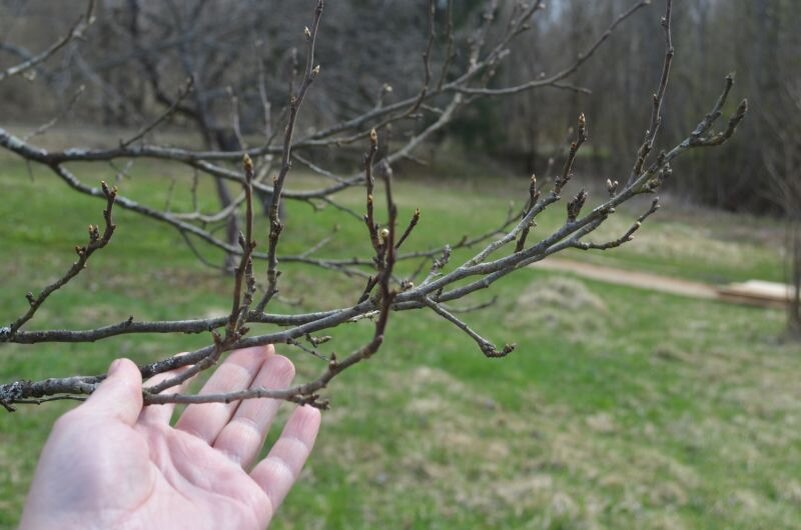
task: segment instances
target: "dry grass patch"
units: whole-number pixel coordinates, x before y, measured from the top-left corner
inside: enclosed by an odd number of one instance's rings
[[[520,331],[533,326],[539,329],[544,328],[567,338],[573,342],[580,342],[586,340],[588,335],[605,336],[609,331],[607,323],[608,310],[605,301],[583,282],[572,278],[555,276],[536,280],[529,284],[517,298],[509,313],[507,324],[512,331]]]

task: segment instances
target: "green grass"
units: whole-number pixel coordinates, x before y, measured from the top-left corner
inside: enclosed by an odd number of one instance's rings
[[[495,343],[516,342],[519,349],[503,360],[485,360],[471,340],[431,313],[393,313],[387,342],[376,357],[337,378],[326,393],[333,401],[312,460],[275,521],[274,528],[391,528],[706,529],[801,528],[801,368],[801,348],[780,342],[783,313],[678,297],[592,282],[540,270],[523,270],[495,284],[496,306],[464,317]],[[122,320],[192,317],[224,313],[229,303],[229,281],[200,266],[173,230],[119,210],[118,231],[109,248],[93,256],[88,269],[45,304],[30,328],[83,327]],[[83,241],[87,222],[100,223],[101,201],[76,195],[43,169],[34,167],[34,181],[19,162],[0,158],[2,245],[0,260],[0,321],[10,321],[25,309],[24,293],[43,285],[72,263],[72,246]],[[682,209],[662,211],[644,226],[633,244],[608,254],[574,253],[569,257],[713,282],[780,278],[779,228],[764,220]],[[407,249],[425,249],[491,228],[503,219],[509,199],[522,200],[525,181],[495,179],[457,187],[458,181],[420,182],[400,176],[396,185],[402,220],[419,206],[424,215]],[[103,372],[112,358],[124,355],[141,362],[208,343],[207,336],[126,336],[94,344],[68,345],[0,346],[0,380]],[[57,403],[0,416],[0,528],[14,528],[39,451],[54,419],[70,405]],[[288,252],[299,252],[340,226],[334,239],[320,255],[365,256],[370,253],[363,224],[329,209],[314,214],[308,205],[292,204],[284,237]],[[334,307],[352,300],[363,282],[307,267],[285,267],[282,282],[284,298],[317,308]],[[172,168],[136,163],[134,177],[120,182],[123,195],[162,205],[170,178],[179,178],[173,207],[189,205],[188,178]],[[335,329],[327,350],[348,351],[370,336],[369,322]],[[299,351],[283,348],[298,365],[299,378],[314,377],[323,367]],[[561,204],[546,213],[532,237],[558,225],[563,217]],[[114,171],[78,166],[74,169],[87,182],[114,178]],[[625,230],[637,208],[621,210],[607,235]],[[341,199],[350,206],[360,208],[361,196],[356,190]],[[321,181],[303,176],[299,186],[318,186]],[[481,292],[471,302],[487,300],[491,293]],[[297,310],[279,303],[275,311]]]

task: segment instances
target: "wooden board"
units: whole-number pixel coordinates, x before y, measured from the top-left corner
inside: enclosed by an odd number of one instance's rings
[[[766,307],[784,308],[790,301],[792,294],[792,287],[788,285],[780,283],[757,280],[750,280],[746,282],[731,284],[724,286],[718,287],[718,294],[721,299],[737,303],[741,303]]]

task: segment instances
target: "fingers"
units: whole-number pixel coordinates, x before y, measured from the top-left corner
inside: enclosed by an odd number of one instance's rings
[[[113,417],[129,425],[133,425],[136,421],[143,406],[142,391],[142,381],[140,372],[137,366],[130,359],[117,359],[111,363],[106,377],[87,400],[79,409],[84,412]]]
[[[214,447],[224,453],[237,463],[246,468],[250,465],[262,446],[266,435],[282,401],[271,399],[254,399],[242,402],[237,409],[232,419],[223,429],[214,442]],[[288,387],[294,377],[295,372],[293,364],[285,357],[273,354],[267,358],[251,385],[254,388],[261,387],[269,389],[282,389]]]
[[[279,439],[272,448],[268,456],[257,465],[251,474],[252,478],[265,492],[271,501],[273,512],[278,508],[297,478],[310,453],[319,430],[321,418],[319,410],[305,405],[296,409],[287,423]]]
[[[175,407],[174,402],[165,404],[151,405],[144,407],[139,417],[139,422],[168,424],[171,420]],[[146,381],[144,386],[147,388],[179,375],[189,368],[185,367],[156,375]],[[180,393],[184,391],[192,379],[184,382],[179,386],[170,390],[172,392],[176,392]],[[176,355],[176,357],[187,354],[184,352]]]
[[[268,356],[274,352],[273,346],[261,346],[234,351],[215,371],[201,390],[199,394],[211,394],[232,392],[249,388]],[[239,403],[219,403],[197,404],[188,406],[176,424],[176,428],[186,431],[198,437],[211,444],[231,418]]]

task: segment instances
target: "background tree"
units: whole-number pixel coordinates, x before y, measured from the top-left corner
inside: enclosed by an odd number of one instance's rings
[[[785,246],[787,283],[791,286],[790,301],[788,308],[788,333],[792,337],[801,339],[801,127],[794,117],[801,114],[801,70],[792,68],[801,56],[801,37],[797,32],[783,26],[790,24],[789,4],[778,3],[773,5],[759,1],[756,6],[759,24],[757,49],[759,64],[754,89],[763,95],[757,108],[756,127],[765,145],[761,151],[762,159],[768,179],[759,186],[761,194],[771,200],[781,209],[786,221],[786,235]]]

